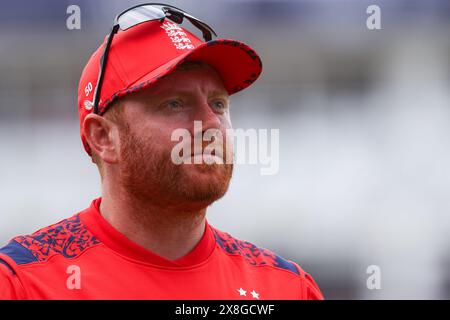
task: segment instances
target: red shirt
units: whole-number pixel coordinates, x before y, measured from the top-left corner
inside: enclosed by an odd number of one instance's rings
[[[14,237],[5,247],[0,249],[0,299],[181,299],[275,299],[323,299],[322,294],[312,278],[295,263],[284,259],[266,249],[260,248],[248,242],[237,239],[206,224],[204,235],[194,249],[183,257],[175,261],[171,261],[155,254],[131,241],[112,227],[99,212],[100,198],[93,201],[89,208],[71,217],[48,227],[41,229],[30,235]]]

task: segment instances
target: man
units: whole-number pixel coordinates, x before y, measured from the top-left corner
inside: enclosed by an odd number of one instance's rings
[[[174,7],[149,5],[132,8],[120,15],[111,34],[90,58],[81,76],[78,95],[81,139],[86,150],[98,167],[101,178],[102,196],[92,202],[89,208],[71,217],[29,235],[14,237],[0,252],[0,298],[7,299],[323,299],[320,291],[312,278],[295,263],[284,259],[269,251],[233,237],[210,226],[206,219],[206,208],[226,193],[232,174],[233,165],[223,160],[232,153],[226,132],[230,127],[229,95],[245,88],[257,79],[262,69],[258,55],[245,44],[231,40],[210,40],[213,31],[201,21]],[[183,163],[175,162],[173,149],[181,142],[171,139],[178,129],[186,130],[195,139],[212,129],[216,134],[213,142],[224,136],[225,151],[206,154],[203,139],[201,147],[182,154]],[[201,28],[206,43],[178,24],[184,18]],[[201,132],[194,132],[194,121],[201,121]],[[191,140],[183,146],[191,146]]]

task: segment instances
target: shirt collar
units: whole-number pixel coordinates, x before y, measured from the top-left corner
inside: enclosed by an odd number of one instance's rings
[[[191,267],[202,263],[212,254],[216,241],[210,225],[206,220],[205,229],[202,237],[196,246],[188,253],[184,256],[174,261],[170,260],[158,255],[143,247],[133,242],[117,230],[104,219],[99,210],[101,201],[101,197],[92,201],[90,207],[80,213],[80,219],[89,231],[108,247],[120,254],[129,258],[154,265],[165,267]]]

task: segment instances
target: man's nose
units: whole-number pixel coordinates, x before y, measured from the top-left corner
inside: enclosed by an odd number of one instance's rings
[[[204,132],[209,129],[218,129],[220,130],[222,125],[218,114],[213,111],[211,107],[207,101],[202,101],[202,102],[198,104],[192,120],[192,122],[197,121],[201,121],[202,127],[202,132]]]

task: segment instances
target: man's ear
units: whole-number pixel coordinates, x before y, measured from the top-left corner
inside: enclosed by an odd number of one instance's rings
[[[120,139],[117,125],[104,117],[94,114],[88,114],[84,119],[82,131],[92,151],[96,153],[105,163],[117,163],[119,159],[119,151]]]

